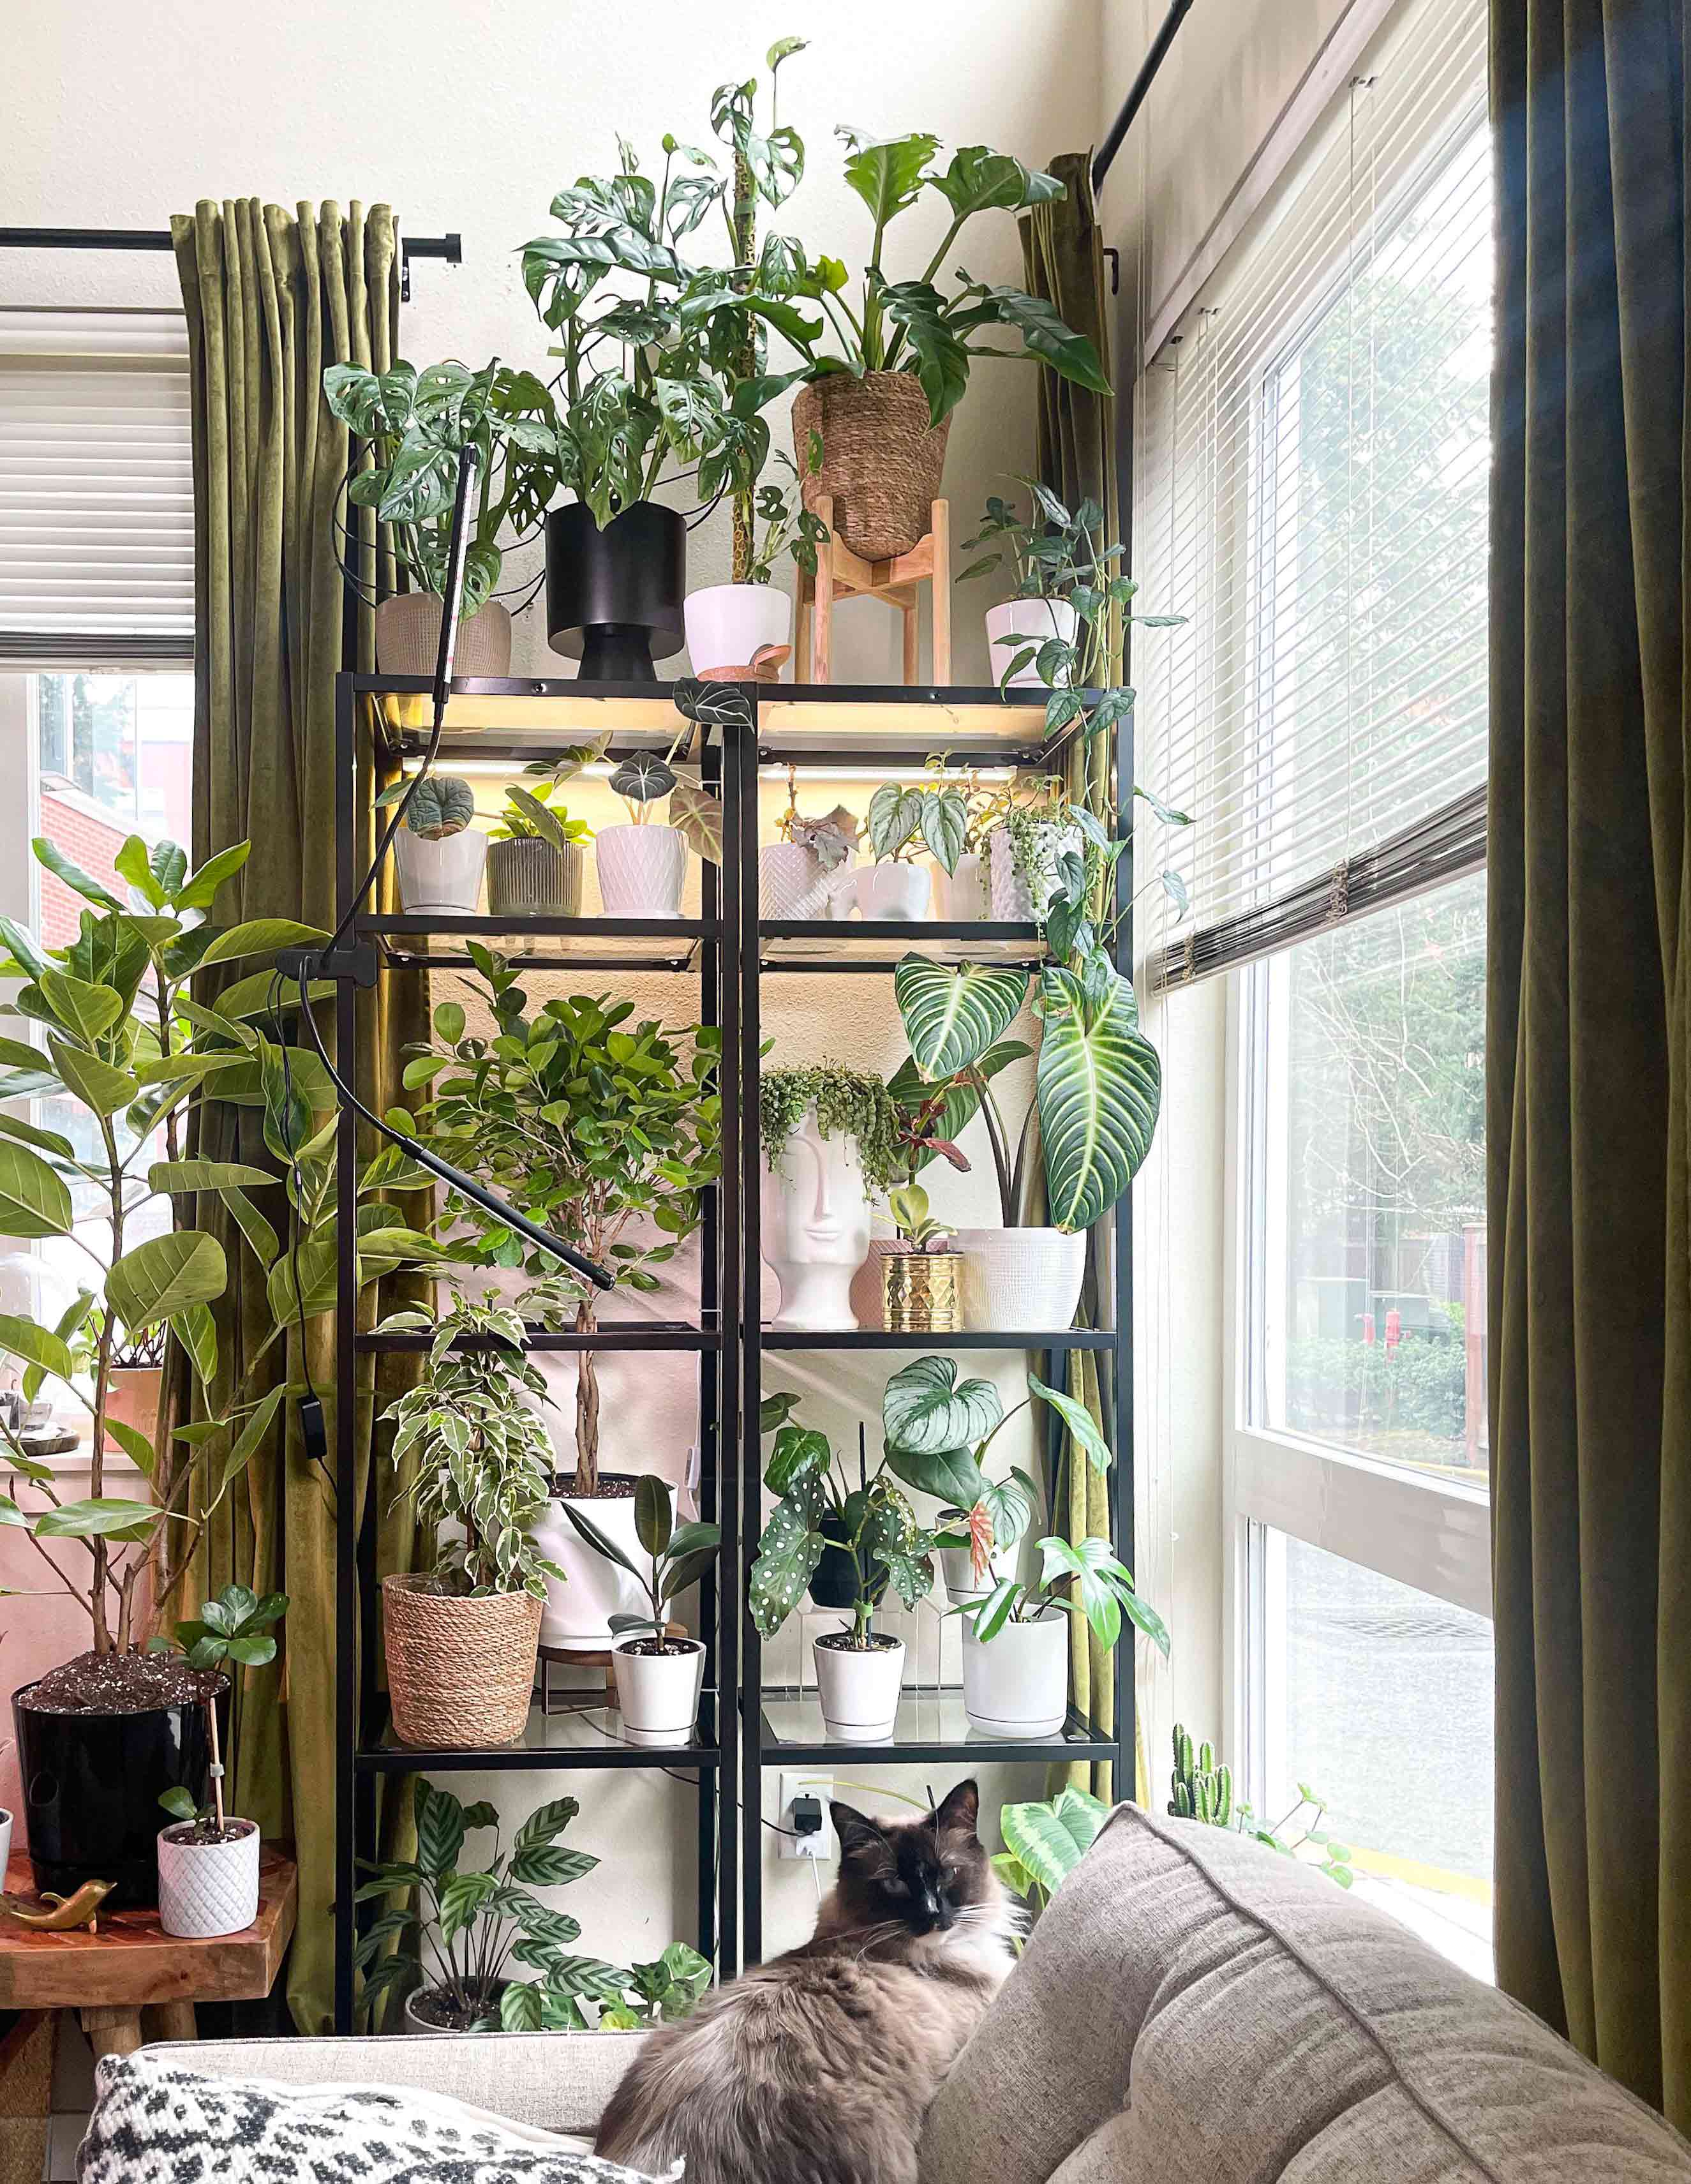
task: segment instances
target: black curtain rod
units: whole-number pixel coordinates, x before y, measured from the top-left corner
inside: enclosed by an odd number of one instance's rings
[[[1181,25],[1193,5],[1193,0],[1174,0],[1152,43],[1123,104],[1093,161],[1091,176],[1093,191],[1099,191],[1168,53]]]
[[[169,251],[174,247],[169,230],[25,227],[0,227],[0,248],[59,249]],[[449,233],[437,237],[402,237],[402,300],[410,300],[409,265],[413,258],[437,259],[455,265],[462,262],[461,234]]]

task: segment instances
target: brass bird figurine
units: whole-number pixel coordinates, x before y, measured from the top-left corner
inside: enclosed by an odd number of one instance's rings
[[[39,1931],[66,1931],[85,1926],[90,1934],[97,1933],[97,1914],[101,1905],[117,1884],[96,1879],[83,1883],[68,1899],[53,1892],[43,1892],[40,1900],[45,1908],[39,1910],[25,1909],[10,1897],[0,1897],[0,1908],[25,1925]]]

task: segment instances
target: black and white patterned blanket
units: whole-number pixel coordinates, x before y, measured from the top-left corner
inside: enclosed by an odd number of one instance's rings
[[[144,2053],[99,2064],[96,2105],[78,2159],[78,2184],[650,2184],[626,2168],[539,2138],[432,2094],[399,2087],[291,2086],[209,2076]]]

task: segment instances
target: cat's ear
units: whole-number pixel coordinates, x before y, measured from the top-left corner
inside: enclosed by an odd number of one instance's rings
[[[971,1777],[959,1784],[949,1792],[935,1810],[935,1830],[940,1834],[954,1833],[975,1838],[979,1816],[979,1791],[976,1780]]]
[[[885,1834],[876,1823],[848,1804],[833,1801],[829,1808],[843,1860],[851,1860],[861,1869],[869,1870],[893,1863]]]

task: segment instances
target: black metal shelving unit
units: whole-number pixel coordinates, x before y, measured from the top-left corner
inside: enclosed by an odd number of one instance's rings
[[[959,1691],[908,1692],[887,1743],[843,1745],[826,1740],[815,1694],[764,1687],[761,1641],[746,1605],[745,1578],[761,1525],[760,1394],[765,1353],[948,1349],[1039,1353],[1044,1377],[1062,1386],[1075,1353],[1109,1359],[1113,1447],[1108,1491],[1112,1538],[1132,1557],[1131,1215],[1125,1198],[1112,1216],[1115,1280],[1111,1325],[1067,1332],[974,1331],[929,1340],[870,1330],[818,1334],[765,1329],[760,1323],[760,1205],[756,1142],[762,979],[787,973],[887,977],[912,945],[948,959],[1034,965],[1040,950],[1033,928],[983,922],[761,922],[759,904],[759,793],[791,766],[918,771],[932,751],[954,765],[1044,770],[1043,693],[976,688],[747,686],[750,731],[711,731],[703,763],[722,792],[724,859],[704,868],[700,915],[671,920],[361,916],[358,935],[375,944],[382,977],[467,965],[467,939],[498,947],[515,966],[697,976],[702,1021],[722,1027],[723,1176],[706,1209],[698,1324],[612,1320],[592,1335],[534,1331],[535,1350],[645,1350],[698,1353],[702,1510],[723,1525],[718,1574],[701,1589],[699,1629],[707,1641],[706,1693],[694,1743],[645,1751],[618,1742],[583,1714],[531,1715],[515,1746],[420,1753],[391,1742],[377,1708],[374,1499],[361,1502],[349,1445],[337,1452],[337,2018],[341,2031],[352,2027],[356,1859],[373,1847],[378,1782],[403,1773],[657,1768],[697,1776],[699,1945],[726,1978],[762,1956],[762,1777],[766,1769],[848,1757],[854,1767],[998,1761],[1119,1760],[1134,1749],[1131,1647],[1115,1654],[1114,1729],[1107,1733],[1073,1713],[1057,1738],[1012,1743],[971,1732]],[[612,755],[669,741],[676,723],[670,684],[473,679],[453,685],[441,761],[459,756],[522,764],[592,729],[610,728]],[[337,682],[336,875],[342,911],[356,890],[359,709],[400,756],[420,752],[426,681],[343,674]],[[425,1336],[359,1334],[351,1232],[342,1224],[336,1372],[340,1414],[352,1415],[360,1356],[424,1347]],[[1121,826],[1131,825],[1132,743],[1123,725],[1111,731]],[[355,1051],[357,991],[344,978],[335,1006],[340,1052]],[[358,1148],[350,1128],[338,1145],[342,1202],[351,1202]],[[1132,903],[1131,848],[1117,866],[1121,901]],[[1127,968],[1132,936],[1125,916],[1116,930],[1117,962]]]

